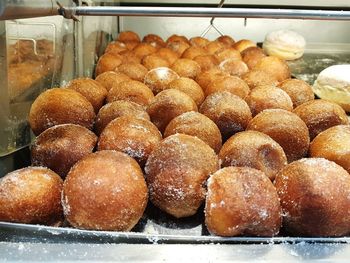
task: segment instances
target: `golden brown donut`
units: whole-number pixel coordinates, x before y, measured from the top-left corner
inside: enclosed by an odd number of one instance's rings
[[[147,120],[151,120],[149,116],[145,109],[140,105],[131,101],[119,100],[120,101],[115,101],[107,104],[102,107],[98,113],[96,118],[95,129],[96,135],[100,135],[104,128],[113,120],[119,117],[127,115],[132,115],[138,118],[143,118]]]
[[[287,93],[290,97],[293,103],[293,107],[296,107],[306,102],[314,99],[314,94],[312,89],[310,85],[308,85],[305,81],[297,79],[287,79],[279,84],[278,86]]]
[[[167,126],[164,133],[164,137],[168,137],[173,134],[180,133],[189,135],[194,136],[200,139],[206,143],[217,153],[219,152],[222,145],[222,140],[220,131],[214,122],[204,115],[198,112],[190,111],[192,112],[187,112],[180,115],[174,118]]]
[[[80,125],[89,129],[92,129],[95,116],[94,109],[90,102],[82,95],[74,90],[59,88],[54,88],[47,90],[38,96],[32,105],[29,114],[29,123],[32,130],[35,135],[38,135],[46,129],[59,124],[64,124],[71,123]]]
[[[210,42],[209,40],[203,37],[197,36],[195,37],[193,37],[189,39],[189,41],[192,46],[196,46],[201,47],[203,48],[207,46]]]
[[[123,82],[129,80],[131,80],[128,76],[123,73],[112,71],[107,71],[97,76],[95,79],[97,81],[102,85],[104,86],[107,91],[108,91],[112,88],[113,84]]]
[[[142,216],[147,204],[148,198],[147,187],[141,169],[135,160],[123,153],[115,151],[107,150],[94,153],[87,156],[78,162],[70,171],[64,183],[62,197],[62,203],[67,221],[74,227],[83,229],[121,231],[129,231],[134,227]]]
[[[159,130],[163,133],[166,127],[171,120],[177,116],[178,116],[185,112],[192,111],[198,111],[196,104],[193,99],[183,92],[179,90],[175,89],[166,89],[156,95],[154,99],[150,105],[148,105],[147,111],[150,116],[152,122],[156,125]]]
[[[295,114],[291,112],[281,109],[269,109],[261,112],[252,119],[249,123],[247,130],[254,130],[262,132],[268,135],[280,145],[283,149],[287,157],[288,162],[292,162],[305,156],[308,150],[310,140],[309,135],[308,129],[305,123]]]
[[[123,42],[125,45],[128,51],[132,51],[140,42],[136,41],[126,41],[128,42]]]
[[[172,41],[174,42],[169,42],[166,47],[174,52],[180,57],[184,52],[186,50],[190,47],[190,44],[186,42],[180,41]]]
[[[105,87],[95,80],[88,78],[79,78],[73,80],[69,82],[66,88],[74,90],[78,92],[84,96],[92,105],[95,111],[96,114],[103,105],[107,94],[107,90],[104,88]]]
[[[123,42],[139,42],[141,41],[140,38],[137,33],[136,33],[132,31],[123,31],[121,32],[120,32],[117,38],[118,41]]]
[[[197,46],[191,46],[188,48],[182,53],[181,58],[191,59],[191,60],[200,55],[206,55],[208,54],[206,50],[204,48]]]
[[[183,92],[192,98],[198,106],[204,101],[205,97],[204,93],[201,87],[194,80],[189,78],[182,77],[177,79],[176,79],[169,83],[167,87],[169,89],[175,89],[179,90]]]
[[[350,175],[340,166],[335,163],[322,158],[308,158],[296,161],[288,165],[278,173],[275,180],[275,184],[281,203],[283,214],[283,224],[286,231],[290,234],[298,236],[311,236],[318,237],[341,236],[349,234],[349,224],[350,216],[349,212],[350,206],[349,200],[350,192]]]
[[[226,236],[236,236],[240,235],[255,236],[274,236],[278,234],[282,223],[281,216],[281,208],[276,190],[272,183],[264,173],[258,170],[248,167],[226,167],[218,171],[211,175],[208,181],[208,193],[206,197],[205,208],[205,223],[210,233],[215,235]]]
[[[204,185],[209,175],[219,169],[219,162],[214,150],[201,140],[195,137],[183,134],[175,134],[164,139],[155,149],[148,158],[145,168],[147,185],[149,186],[150,199],[154,205],[171,215],[178,218],[194,215],[204,200],[206,191]]]
[[[200,85],[204,92],[205,92],[208,87],[211,83],[215,79],[227,76],[229,76],[229,74],[224,72],[217,67],[216,67],[209,70],[202,72],[199,74],[197,76],[195,80]]]
[[[220,130],[222,135],[223,141],[226,141],[229,137],[238,132],[245,130],[248,124],[252,117],[249,107],[245,101],[239,97],[227,91],[220,91],[209,95],[202,104],[200,108],[199,112],[205,115],[213,121],[217,125]]]
[[[258,70],[251,70],[242,76],[242,79],[247,83],[251,90],[259,86],[263,86],[267,85],[274,86],[278,85],[278,82],[275,76],[270,75],[264,71]]]
[[[243,99],[246,98],[250,91],[249,87],[243,80],[236,76],[225,76],[223,77],[215,78],[208,86],[205,90],[205,92],[206,96],[207,96],[213,93],[221,91],[227,91],[233,94],[238,96]]]
[[[174,42],[181,42],[189,44],[189,40],[184,36],[174,34],[170,36],[166,41],[167,44]]]
[[[122,64],[129,63],[141,63],[141,59],[143,58],[136,56],[132,50],[126,50],[128,51],[123,51],[118,55],[122,56]]]
[[[104,52],[105,53],[118,54],[123,51],[127,50],[127,49],[126,45],[122,42],[117,41],[113,41],[108,44]]]
[[[193,60],[189,59],[182,58],[177,60],[172,64],[171,69],[175,71],[179,76],[184,77],[190,78],[194,79],[201,71],[201,68],[199,64]]]
[[[169,48],[160,48],[155,54],[164,59],[168,62],[169,65],[171,65],[178,59],[179,55],[174,51]]]
[[[256,47],[256,43],[252,42],[251,40],[243,39],[241,40],[240,40],[234,43],[232,46],[234,48],[240,52],[242,52],[246,49],[250,47]]]
[[[259,62],[255,65],[254,70],[261,70],[274,77],[280,82],[290,78],[291,76],[290,70],[288,64],[283,60],[279,58],[272,56],[268,56],[259,60]]]
[[[95,75],[96,77],[100,74],[107,71],[111,71],[115,70],[118,66],[122,64],[123,60],[123,57],[120,55],[113,54],[109,53],[106,53],[100,57],[97,63],[95,71]]]
[[[231,166],[248,167],[254,168],[262,171],[273,181],[277,172],[281,170],[287,163],[287,158],[281,146],[267,135],[257,131],[244,131],[235,134],[226,141],[220,151],[219,158],[223,167]]]
[[[209,70],[217,66],[218,66],[219,62],[216,56],[212,55],[201,55],[194,58],[193,61],[197,62],[200,66],[202,72],[205,71]]]
[[[155,34],[148,34],[144,36],[142,42],[151,44],[153,46],[157,48],[157,49],[165,46],[165,43],[163,39],[159,36]]]
[[[318,134],[327,129],[334,126],[344,124],[342,125],[349,124],[349,119],[342,107],[335,103],[324,100],[318,99],[316,100],[308,101],[295,108],[293,112],[299,116],[305,123],[308,127],[311,140],[317,136]]]
[[[222,42],[215,40],[216,41],[212,41],[205,46],[205,48],[209,54],[213,55],[220,50],[222,50],[226,48],[225,44],[222,43]]]
[[[237,76],[240,77],[249,71],[248,67],[243,61],[234,59],[226,59],[220,63],[219,68],[225,72],[233,76]]]
[[[0,179],[0,221],[4,221],[20,223],[39,224],[58,226],[63,222],[63,215],[61,203],[61,194],[63,182],[59,176],[48,168],[40,167],[26,167],[9,173]]]
[[[258,62],[263,58],[267,56],[266,55],[262,49],[258,47],[250,47],[241,52],[243,53],[240,54],[242,55],[242,59],[247,65],[249,69],[253,69]]]
[[[228,47],[235,43],[234,39],[230,36],[226,35],[221,35],[223,36],[218,37],[216,40],[222,43],[227,47]]]
[[[330,128],[322,132],[316,136],[310,145],[309,152],[311,157],[320,157],[325,158],[336,163],[341,166],[350,173],[350,125],[339,125]]]
[[[167,60],[157,55],[147,55],[149,56],[145,56],[142,60],[142,64],[149,70],[160,67],[169,67],[169,64]]]
[[[157,51],[157,48],[151,45],[152,44],[144,43],[139,43],[132,51],[132,53],[136,56],[142,59],[144,57],[154,53]]]
[[[154,97],[153,93],[152,93],[151,89],[149,89],[147,85],[146,85],[141,82],[133,80],[128,80],[130,81],[126,81],[119,83],[114,84],[113,86],[108,93],[107,98],[107,102],[111,102],[119,100],[125,100],[129,101],[134,102],[141,105],[142,106],[146,106],[151,103]]]
[[[291,99],[286,92],[274,86],[259,86],[252,90],[248,96],[246,97],[246,101],[249,106],[253,116],[254,116],[266,109],[283,109],[289,111],[293,111],[293,104]]]
[[[168,84],[172,82],[174,80],[179,78],[179,76],[176,72],[169,68],[165,67],[159,67],[161,68],[156,68],[149,71],[146,75],[144,79],[144,83],[151,89],[154,94],[157,94],[162,91],[166,89],[167,89]]]
[[[240,52],[235,49],[232,47],[221,50],[218,50],[215,54],[219,61],[221,62],[227,59],[232,59],[241,60],[242,58]]]
[[[75,163],[88,154],[92,153],[97,142],[97,137],[94,133],[82,126],[73,124],[60,124],[62,125],[57,125],[50,128],[41,133],[35,140],[31,148],[31,161],[33,166],[43,166],[49,168],[63,178],[66,176],[70,169]]]
[[[132,115],[124,115],[113,120],[105,127],[100,135],[98,142],[98,150],[115,150],[123,152],[134,158],[138,162],[141,167],[143,167],[149,155],[161,140],[162,136],[154,124],[143,118],[139,118]]]
[[[137,63],[126,63],[117,67],[116,71],[119,72],[123,73],[131,78],[131,79],[143,82],[146,74],[147,74],[148,70],[148,69],[141,64]]]

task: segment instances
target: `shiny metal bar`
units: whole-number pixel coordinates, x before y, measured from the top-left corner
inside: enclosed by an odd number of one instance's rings
[[[246,8],[216,8],[194,7],[140,7],[118,6],[90,7],[80,6],[78,7],[74,7],[66,8],[67,13],[69,13],[80,16],[160,16],[183,17],[227,17],[250,18],[264,18],[287,19],[297,19],[320,20],[350,20],[350,11],[336,10],[324,10],[278,9]]]

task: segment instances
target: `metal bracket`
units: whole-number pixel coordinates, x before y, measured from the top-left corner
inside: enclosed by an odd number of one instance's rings
[[[79,21],[79,19],[74,15],[74,11],[71,9],[67,9],[58,1],[56,1],[56,5],[57,4],[59,8],[58,9],[58,13],[64,17],[68,19],[71,19],[75,21]],[[79,6],[79,0],[73,0],[74,3],[78,6]]]
[[[210,23],[208,27],[202,32],[201,37],[204,37],[210,30],[212,28],[218,33],[222,36],[224,35],[214,24],[215,17],[212,17],[210,21]],[[218,6],[218,8],[221,8],[224,4],[225,0],[221,0]]]

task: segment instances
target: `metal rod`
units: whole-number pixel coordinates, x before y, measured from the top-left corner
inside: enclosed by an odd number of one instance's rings
[[[274,9],[252,8],[216,8],[194,7],[140,7],[118,6],[92,7],[78,6],[80,7],[69,7],[65,10],[76,15],[87,16],[161,16],[184,17],[228,17],[251,18],[264,18],[287,19],[298,19],[321,20],[350,20],[350,11],[336,10],[312,10],[290,9]]]

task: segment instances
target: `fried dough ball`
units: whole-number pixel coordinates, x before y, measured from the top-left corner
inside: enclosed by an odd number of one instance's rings
[[[174,80],[179,78],[179,76],[176,72],[169,68],[165,67],[159,67],[161,68],[156,68],[149,71],[146,75],[144,79],[144,83],[151,89],[154,94],[157,94],[162,91],[166,89],[169,84],[170,83]]]
[[[193,61],[197,62],[200,66],[202,72],[205,71],[209,70],[217,66],[218,66],[219,62],[216,56],[212,55],[201,55],[194,58]]]
[[[73,165],[82,158],[92,152],[97,142],[97,138],[94,133],[82,126],[73,124],[60,124],[52,127],[46,130],[39,135],[34,142],[31,148],[31,161],[33,166],[43,166],[49,168],[63,178],[65,177]]]
[[[283,60],[279,58],[272,56],[268,56],[259,60],[259,62],[255,65],[254,70],[260,70],[264,71],[274,77],[280,82],[281,82],[291,77],[291,73],[287,63]]]
[[[218,171],[211,175],[208,181],[208,193],[206,197],[205,210],[205,223],[210,233],[215,235],[226,236],[236,236],[240,235],[255,236],[274,236],[278,234],[282,223],[281,216],[281,208],[276,190],[272,183],[263,172],[249,167],[226,167]]]
[[[264,71],[258,70],[251,70],[242,76],[242,79],[247,83],[251,90],[259,86],[274,86],[278,85],[278,81],[275,76],[270,75]]]
[[[107,104],[102,107],[98,113],[96,118],[95,129],[97,135],[100,135],[104,128],[113,120],[119,117],[123,116],[130,115],[134,116],[138,118],[143,118],[147,120],[151,120],[149,116],[145,109],[140,105],[131,101],[119,100],[120,101],[115,101]]]
[[[135,63],[141,63],[141,59],[143,58],[136,56],[132,50],[126,50],[128,51],[123,51],[119,54],[122,56],[122,64]]]
[[[336,163],[341,166],[350,173],[350,125],[339,125],[330,128],[322,132],[311,142],[309,152],[311,157],[320,157],[325,158]]]
[[[219,152],[222,145],[222,140],[220,131],[214,122],[204,115],[198,112],[190,111],[192,112],[187,112],[180,115],[174,118],[167,126],[164,133],[164,137],[168,137],[171,135],[178,133],[194,136],[200,139],[206,143],[217,153]]]
[[[140,38],[137,33],[136,33],[132,31],[122,31],[124,32],[120,32],[117,38],[118,41],[123,42],[139,42],[141,41]]]
[[[190,78],[194,79],[201,71],[201,69],[200,65],[196,62],[190,59],[188,59],[183,58],[175,61],[171,67],[171,69],[175,71],[179,76],[184,77]]]
[[[181,58],[191,59],[191,60],[200,55],[207,55],[207,51],[204,48],[196,46],[191,46],[188,48],[182,53]]]
[[[240,54],[242,55],[242,59],[247,65],[249,69],[253,69],[258,62],[263,58],[267,56],[266,55],[262,49],[258,47],[250,47],[246,49]]]
[[[216,40],[222,43],[227,47],[229,47],[233,44],[235,43],[234,39],[231,37],[227,35],[223,35],[219,37]]]
[[[233,48],[225,48],[227,49],[217,51],[215,54],[219,61],[221,62],[227,59],[229,59],[242,60],[242,56],[241,56],[240,52]]]
[[[166,41],[167,44],[174,42],[181,42],[189,44],[189,40],[184,36],[181,36],[179,35],[174,34],[170,36]]]
[[[273,181],[277,172],[279,172],[287,163],[287,158],[281,146],[267,135],[257,131],[244,131],[235,134],[227,140],[221,149],[219,155],[222,165],[222,167],[233,166],[254,168],[262,171]]]
[[[147,74],[148,70],[148,69],[141,64],[137,63],[126,63],[121,65],[115,70],[118,72],[119,72],[123,73],[131,78],[131,79],[143,82],[146,74]]]
[[[183,92],[192,98],[199,107],[203,101],[204,101],[205,97],[204,93],[201,87],[194,80],[189,78],[182,77],[177,79],[176,79],[169,83],[170,84],[166,87],[169,89],[175,89],[179,90]]]
[[[157,55],[147,55],[149,56],[145,56],[142,60],[142,64],[149,70],[160,67],[169,67],[169,64],[167,60]]]
[[[168,62],[169,65],[171,65],[178,59],[179,55],[174,51],[169,48],[160,48],[155,54],[164,59]]]
[[[127,49],[126,45],[122,42],[117,41],[113,41],[108,44],[104,52],[104,53],[108,53],[116,55],[117,53],[117,55],[123,51],[127,50]]]
[[[165,46],[165,43],[163,39],[159,36],[155,34],[148,34],[144,36],[142,42],[151,44],[153,46],[157,48],[157,49]]]
[[[152,44],[145,43],[141,43],[137,45],[132,51],[134,55],[142,59],[144,57],[154,53],[157,51],[157,48],[151,45]]]
[[[100,57],[97,63],[95,71],[95,75],[96,77],[100,74],[107,71],[114,71],[117,67],[121,65],[123,61],[123,57],[120,55],[112,54],[110,53],[106,53]]]
[[[217,68],[212,68],[212,69],[202,72],[199,74],[197,76],[195,80],[200,85],[204,92],[205,92],[208,87],[211,83],[213,81],[216,79],[223,77],[229,76],[230,75]]]
[[[349,124],[349,119],[342,107],[335,103],[328,101],[319,99],[306,102],[297,107],[293,112],[299,116],[305,123],[308,127],[311,140],[317,136],[318,134],[327,129],[334,126],[344,124],[342,125]]]
[[[151,104],[148,106],[147,111],[150,116],[152,122],[156,125],[159,130],[163,133],[166,127],[171,120],[177,116],[178,116],[185,112],[192,111],[198,111],[196,104],[193,99],[183,92],[179,90],[175,89],[167,89],[157,94]]]
[[[275,184],[281,203],[283,214],[283,224],[287,232],[294,235],[303,236],[325,237],[334,236],[341,236],[349,234],[350,210],[350,204],[349,200],[350,192],[350,175],[340,166],[335,163],[322,158],[309,158],[296,161],[286,166],[276,177]]]
[[[215,78],[205,90],[205,92],[206,96],[207,96],[213,93],[221,91],[227,91],[233,94],[238,96],[243,99],[246,98],[250,91],[249,87],[243,80],[236,76],[224,76],[226,77]]]
[[[123,82],[114,84],[112,88],[109,92],[107,96],[107,102],[111,102],[119,100],[124,100],[134,102],[142,106],[146,106],[151,103],[152,99],[153,101],[154,96],[150,88],[146,85],[141,82],[133,80]]]
[[[245,130],[248,124],[252,117],[249,107],[245,101],[239,97],[227,91],[221,91],[209,95],[202,104],[200,108],[199,112],[205,115],[213,121],[218,127],[222,135],[223,141],[226,141],[229,137],[238,132]]]
[[[92,105],[94,109],[94,110],[96,114],[103,105],[107,94],[107,90],[104,88],[105,87],[95,80],[88,78],[79,78],[73,80],[69,82],[66,88],[74,90],[78,92],[84,96]]]
[[[123,152],[134,158],[139,163],[141,167],[143,167],[149,155],[161,140],[162,136],[154,124],[143,118],[138,118],[132,115],[125,115],[112,120],[103,130],[98,141],[98,150],[115,150]]]
[[[201,140],[195,137],[183,134],[175,134],[164,139],[155,149],[148,158],[145,169],[148,188],[149,186],[150,199],[154,205],[171,215],[177,218],[187,217],[195,214],[205,198],[206,191],[204,185],[209,175],[219,169],[219,162],[214,150]]]
[[[167,43],[167,48],[168,48],[174,52],[180,57],[184,52],[186,50],[190,47],[190,44],[186,43],[188,42],[178,41],[175,41]]]
[[[39,224],[58,226],[63,222],[63,215],[61,203],[61,194],[63,182],[59,176],[48,168],[40,167],[26,167],[9,173],[0,179],[0,221],[4,221],[20,223]]]
[[[35,135],[38,135],[46,129],[59,124],[64,124],[71,123],[80,125],[89,129],[92,129],[95,116],[94,109],[90,102],[82,95],[74,90],[59,88],[53,88],[41,93],[32,104],[29,114],[29,123],[32,130]]]
[[[256,43],[255,43],[250,40],[245,39],[241,39],[243,40],[240,40],[234,43],[232,46],[234,48],[240,52],[242,52],[248,48],[251,47],[256,47]]]
[[[308,85],[305,81],[297,79],[287,79],[278,85],[281,89],[285,91],[290,97],[293,103],[293,107],[296,107],[306,102],[314,99],[314,94],[312,89],[310,85]]]
[[[293,111],[293,104],[290,98],[287,93],[283,91],[283,90],[273,86],[262,86],[254,88],[246,98],[246,102],[247,102],[249,106],[253,116],[254,116],[266,109],[283,109],[289,111]]]
[[[210,42],[209,40],[203,37],[197,36],[195,37],[193,37],[189,39],[189,41],[192,46],[196,46],[201,47],[203,48],[207,46]]]
[[[125,45],[128,51],[132,51],[136,46],[140,44],[140,42],[134,41],[128,41],[123,43],[125,44]]]
[[[223,61],[222,61],[219,66],[219,68],[223,70],[225,72],[233,76],[236,76],[240,77],[249,71],[248,67],[243,61],[234,59],[228,59]]]
[[[220,50],[226,49],[225,48],[226,46],[222,43],[221,42],[216,40],[217,41],[212,41],[205,46],[205,48],[209,54],[213,55]]]
[[[64,183],[62,197],[62,203],[67,221],[74,227],[82,229],[121,231],[129,231],[135,226],[142,216],[147,204],[148,198],[147,187],[141,169],[135,160],[123,153],[115,151],[107,150],[91,154],[79,161],[70,171]]]
[[[262,132],[268,135],[280,145],[283,149],[287,157],[288,162],[292,162],[305,156],[308,150],[310,140],[309,135],[308,129],[305,123],[295,114],[291,112],[281,109],[268,109],[260,113],[253,118],[248,125],[247,130],[254,130]]]
[[[97,76],[95,79],[97,81],[108,91],[110,90],[115,83],[120,83],[126,81],[131,80],[128,76],[123,73],[112,71],[107,71]]]

